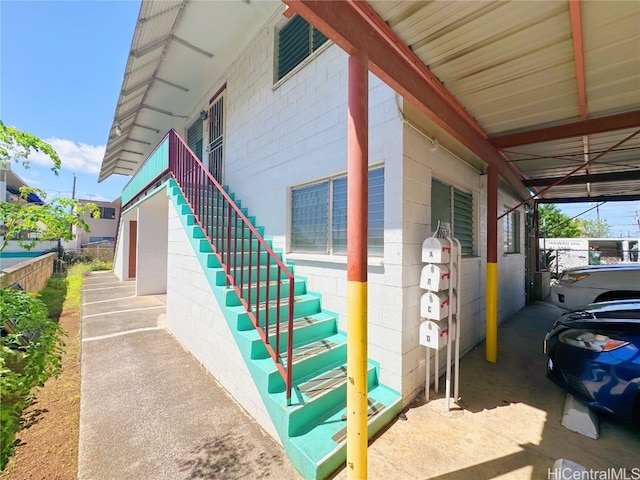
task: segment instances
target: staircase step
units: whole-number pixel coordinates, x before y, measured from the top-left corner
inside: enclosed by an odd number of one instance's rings
[[[258,266],[253,265],[250,269],[248,265],[240,266],[232,266],[230,274],[233,276],[237,283],[247,283],[250,277],[252,283],[256,282],[256,278],[259,274],[259,280],[262,281],[266,280],[267,276],[267,266],[265,264]],[[269,279],[274,280],[278,274],[278,265],[271,260],[269,267]],[[283,269],[280,269],[280,277],[283,281],[287,279],[287,271]],[[290,265],[286,267],[291,271]]]
[[[294,318],[293,323],[293,344],[296,345],[314,341],[337,333],[337,319],[334,313],[320,312],[307,316]],[[286,348],[288,332],[289,328],[287,322],[283,321],[280,326],[279,332],[280,336],[281,348]],[[276,333],[275,326],[270,326],[268,333],[269,337],[269,341],[272,346],[275,346],[275,341]]]
[[[290,281],[287,279],[281,279],[279,282],[272,277],[267,285],[266,280],[259,282],[245,283],[242,287],[242,295],[249,303],[255,303],[257,294],[261,304],[266,304],[267,293],[271,303],[280,293],[280,298],[287,298],[290,290]],[[294,295],[302,295],[306,293],[306,280],[297,276],[294,280]],[[279,293],[278,290],[278,283],[279,285]]]
[[[283,379],[263,340],[251,321],[251,311],[257,312],[258,322],[264,326],[268,317],[267,342],[275,350],[276,335],[279,335],[279,360],[286,367],[289,326],[287,322],[289,310],[289,282],[286,271],[279,272],[274,259],[267,267],[267,254],[262,246],[258,256],[258,241],[248,233],[252,230],[239,219],[233,218],[229,236],[227,207],[223,208],[216,202],[198,209],[210,231],[220,222],[218,248],[213,248],[180,192],[176,193],[173,198],[209,281],[222,308],[238,347],[246,360],[249,371],[292,462],[306,479],[326,478],[342,464],[346,457],[346,392],[347,388],[346,361],[346,334],[337,330],[337,316],[322,309],[320,295],[307,291],[305,277],[294,277],[292,352],[292,398],[287,402]],[[367,373],[369,406],[368,433],[369,437],[393,419],[401,410],[401,395],[378,383],[377,363],[369,361]],[[229,281],[248,284],[240,289],[246,297],[251,284],[252,297],[248,312],[246,299],[241,301],[235,288],[228,286]],[[280,286],[280,302],[275,299],[278,282]],[[243,207],[242,212],[255,224],[255,220]],[[273,249],[282,262],[282,249]],[[225,214],[219,219],[213,217],[224,210]],[[263,236],[264,227],[255,227]],[[274,325],[279,319],[278,334]],[[231,274],[227,276],[225,262]],[[230,245],[232,252],[224,252]],[[286,265],[293,273],[293,265]],[[267,271],[270,281],[267,287]]]
[[[314,342],[337,333],[337,321],[334,315],[323,312],[317,314],[303,317],[294,318],[293,323],[293,345],[301,345]],[[267,332],[269,343],[275,351],[277,346],[280,352],[285,352],[288,344],[288,325],[286,319],[280,322],[279,334],[280,340],[279,345],[276,345],[276,328],[277,324],[271,324]],[[262,338],[258,337],[252,339],[254,343],[251,347],[251,358],[268,358],[268,353]]]
[[[321,312],[319,295],[310,293],[294,296],[294,318],[312,315]],[[289,298],[282,298],[280,304],[280,319],[287,318],[289,306]],[[266,303],[263,302],[258,305],[258,321],[260,325],[265,325],[265,316]],[[269,308],[269,313],[268,317],[271,324],[275,320],[276,316],[277,305],[270,301]],[[251,309],[254,313],[256,309],[255,303],[251,303]]]
[[[255,252],[231,252],[229,261],[227,252],[218,252],[223,263],[227,263],[228,262],[231,267],[246,267],[248,268],[251,263],[251,267],[264,266],[266,267],[268,254],[262,249],[259,255]],[[282,257],[281,249],[274,249],[274,251],[281,261]],[[270,258],[270,265],[275,264],[274,260]],[[212,251],[211,247],[209,245],[209,251]],[[207,240],[204,241],[208,244]]]
[[[290,289],[290,284],[288,280],[282,280],[279,282],[274,279],[268,283],[265,281],[258,283],[247,284],[242,286],[238,285],[237,287],[240,291],[243,298],[251,305],[255,308],[255,303],[259,298],[259,308],[264,310],[267,306],[266,298],[268,293],[270,313],[272,307],[275,316],[277,304],[276,300],[278,296],[278,282],[279,284],[279,290],[281,302],[281,306],[286,299],[288,307],[288,297]],[[231,306],[239,305],[238,293],[234,287],[229,286],[225,290],[226,305]],[[300,277],[294,280],[294,297],[306,294],[306,281]],[[282,310],[280,314],[282,317]]]
[[[314,428],[320,418],[329,413],[346,406],[347,384],[347,368],[345,363],[335,368],[324,372],[298,385],[295,389],[297,399],[300,403],[291,408],[289,416],[289,436],[295,436],[300,435]],[[367,373],[368,390],[373,390],[378,384],[375,366],[369,363]]]
[[[347,412],[345,403],[341,408],[337,408],[324,418],[318,419],[316,424],[299,435],[290,438],[290,442],[295,448],[290,452],[290,456],[305,478],[326,478],[344,463],[346,456],[346,416]],[[382,385],[377,385],[368,392],[369,409],[368,428],[368,439],[372,436],[397,416],[401,410],[401,397],[397,392]]]
[[[346,336],[342,331],[321,340],[302,345],[296,345],[293,350],[292,355],[293,364],[292,367],[292,380],[295,385],[302,379],[336,366],[344,362],[346,358]],[[271,393],[284,390],[284,383],[277,370],[273,367],[269,374],[269,388]],[[287,361],[287,355],[285,351],[281,356],[284,365]]]
[[[246,252],[251,251],[257,253],[258,246],[260,242],[256,237],[250,239],[246,236],[244,240],[241,238],[232,238],[229,240],[224,237],[217,237],[214,233],[211,237],[212,244],[216,247],[218,252],[226,252],[230,250],[232,252]],[[265,239],[266,244],[271,248],[271,240]],[[204,232],[200,231],[201,238],[205,238]],[[260,245],[260,251],[265,250],[264,245]]]

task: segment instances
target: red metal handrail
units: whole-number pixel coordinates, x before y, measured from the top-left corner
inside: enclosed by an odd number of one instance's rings
[[[290,402],[292,382],[292,353],[294,302],[294,276],[232,199],[175,131],[171,130],[169,134],[169,171],[177,183],[194,214],[195,220],[202,229],[225,271],[228,285],[234,289],[259,334],[285,383],[287,401]],[[289,304],[286,310],[287,323],[286,360],[282,358],[280,335],[281,317],[285,304]],[[270,311],[275,306],[275,349],[269,341]],[[281,283],[289,285],[288,299],[281,298]],[[264,283],[259,279],[262,267],[266,269]],[[272,300],[268,298],[273,286],[276,292],[276,298]],[[270,269],[275,266],[276,278],[271,280]],[[253,269],[256,274],[255,284],[252,280]],[[252,247],[256,245],[255,262]],[[265,261],[260,257],[263,250],[265,254]],[[260,296],[264,288],[264,302]],[[260,313],[264,316],[261,323]]]

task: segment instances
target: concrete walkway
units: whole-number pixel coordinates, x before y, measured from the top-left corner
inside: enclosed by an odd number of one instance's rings
[[[215,381],[211,375],[161,326],[165,307],[164,296],[135,297],[134,282],[119,282],[112,273],[100,272],[86,276],[83,286],[81,417],[80,421],[79,480],[162,479],[300,479],[282,448],[257,425]]]

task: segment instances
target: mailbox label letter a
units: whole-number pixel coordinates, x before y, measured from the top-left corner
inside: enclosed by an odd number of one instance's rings
[[[429,257],[432,258],[433,258],[433,253],[432,249],[429,253]]]

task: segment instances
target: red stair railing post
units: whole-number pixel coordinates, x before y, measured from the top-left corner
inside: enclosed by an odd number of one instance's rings
[[[289,273],[289,299],[288,310],[287,353],[286,378],[285,380],[287,405],[291,404],[292,374],[293,327],[294,309],[294,277]]]

